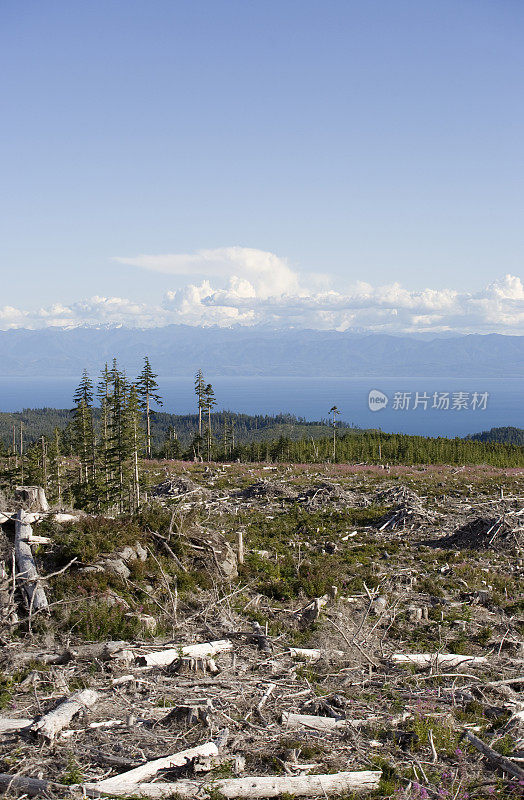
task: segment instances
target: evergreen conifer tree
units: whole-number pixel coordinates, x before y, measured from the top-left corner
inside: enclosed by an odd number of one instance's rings
[[[74,395],[75,410],[74,415],[74,438],[75,450],[80,460],[81,466],[81,483],[87,486],[90,482],[94,482],[95,472],[95,445],[92,409],[93,395],[93,385],[86,370],[84,370],[81,381]]]
[[[203,441],[202,434],[202,420],[205,409],[205,392],[206,386],[201,368],[196,372],[194,384],[195,394],[197,398],[198,422],[198,436],[195,436],[193,442],[196,457],[200,458],[200,447]]]
[[[212,410],[217,404],[213,388],[211,384],[206,384],[204,391],[204,396],[203,409],[207,414],[208,422],[206,434],[207,444],[207,456],[209,462],[211,459],[212,431],[211,414]]]
[[[154,373],[149,362],[149,358],[145,355],[144,360],[144,366],[136,382],[136,392],[146,416],[146,452],[147,458],[151,458],[151,403],[153,402],[160,406],[163,405],[162,399],[157,392],[158,386],[156,379],[158,375]]]

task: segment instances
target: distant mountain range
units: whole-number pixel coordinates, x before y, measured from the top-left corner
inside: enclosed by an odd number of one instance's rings
[[[120,365],[133,374],[140,369],[144,355],[148,355],[156,372],[165,376],[191,376],[199,367],[211,376],[420,377],[524,377],[524,336],[484,335],[460,335],[430,338],[347,332],[307,330],[271,330],[259,328],[203,328],[181,325],[173,325],[159,328],[140,329],[120,327],[106,328],[77,327],[72,329],[14,330],[0,332],[0,375],[5,376],[77,376],[85,367],[93,375],[98,374],[102,366],[116,357]]]

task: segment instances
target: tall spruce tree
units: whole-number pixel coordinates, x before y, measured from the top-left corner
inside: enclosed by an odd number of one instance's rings
[[[212,410],[217,404],[213,388],[211,384],[206,384],[204,391],[204,402],[203,409],[207,414],[207,429],[206,433],[207,447],[207,453],[208,461],[212,460],[211,459],[212,433],[212,427],[211,416]]]
[[[81,483],[86,486],[90,483],[94,482],[96,470],[95,457],[95,441],[92,409],[93,395],[93,384],[86,370],[84,370],[80,383],[74,395],[75,408],[74,413],[74,423],[75,451],[80,460],[81,468]]]
[[[119,504],[120,510],[124,510],[128,474],[129,444],[127,424],[127,402],[128,386],[125,374],[119,370],[115,358],[110,373],[109,396],[109,434],[108,439],[109,443],[108,456],[111,474],[111,480],[109,488],[110,498]]]
[[[196,372],[194,384],[195,390],[195,394],[197,398],[197,408],[199,419],[199,431],[198,429],[199,436],[202,436],[202,417],[205,405],[205,390],[206,386],[203,374],[201,368]]]
[[[192,445],[195,453],[196,458],[200,459],[200,447],[203,442],[202,431],[202,424],[203,414],[205,410],[205,392],[206,386],[203,374],[200,368],[195,375],[194,388],[197,399],[198,423],[198,434],[194,437]]]
[[[144,366],[136,382],[136,390],[141,406],[145,413],[146,419],[146,452],[147,458],[151,458],[151,403],[153,402],[162,407],[163,403],[161,396],[157,393],[158,385],[156,381],[158,375],[154,373],[151,367],[148,356],[144,356]]]
[[[126,428],[125,433],[127,449],[131,460],[131,481],[130,504],[133,508],[138,508],[140,503],[139,453],[143,444],[143,433],[140,427],[140,420],[142,407],[136,386],[131,384],[127,393],[126,402],[126,415],[125,424]]]
[[[97,396],[100,406],[100,412],[101,418],[99,442],[99,458],[103,475],[103,480],[106,505],[109,504],[110,498],[111,473],[110,452],[110,414],[111,408],[110,399],[111,373],[106,362],[97,387]]]

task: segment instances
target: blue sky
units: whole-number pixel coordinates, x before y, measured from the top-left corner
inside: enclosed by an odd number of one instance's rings
[[[408,306],[417,309],[403,327],[417,327],[416,317],[432,315],[418,299],[426,289],[440,291],[429,326],[454,327],[467,302],[502,300],[511,304],[469,322],[474,328],[519,331],[524,322],[522,285],[524,186],[524,4],[519,0],[323,0],[89,0],[0,0],[0,98],[1,108],[0,263],[5,326],[93,320],[81,303],[103,300],[100,319],[118,318],[116,297],[127,303],[126,321],[166,313],[164,320],[192,322],[275,322],[267,307],[291,294],[301,307],[291,319],[295,325],[309,299],[331,290],[331,307],[338,293],[384,309],[383,286],[398,283],[409,293]],[[374,326],[374,315],[331,316],[323,305],[319,327]],[[260,288],[260,274],[269,272],[276,266],[278,292]],[[445,307],[444,292],[454,292],[453,311],[436,320]],[[392,295],[379,321],[395,311]],[[174,255],[159,268],[155,258]],[[221,316],[216,307],[237,309]]]

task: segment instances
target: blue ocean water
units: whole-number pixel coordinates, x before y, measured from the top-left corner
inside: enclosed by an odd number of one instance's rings
[[[217,408],[252,414],[270,414],[288,412],[312,421],[328,417],[330,408],[336,404],[341,413],[340,419],[361,427],[376,427],[388,432],[401,432],[424,435],[461,436],[495,427],[511,425],[524,428],[524,378],[499,379],[421,378],[393,378],[215,377],[206,375],[206,379],[213,384],[218,402]],[[78,383],[78,377],[69,378],[44,376],[39,378],[0,378],[0,411],[16,411],[28,407],[72,407],[72,394]],[[192,377],[164,377],[158,379],[164,402],[163,410],[173,413],[194,413],[195,407]],[[375,389],[388,397],[387,407],[374,412],[369,409],[368,396]],[[449,407],[438,408],[433,405],[446,405],[447,394]]]

